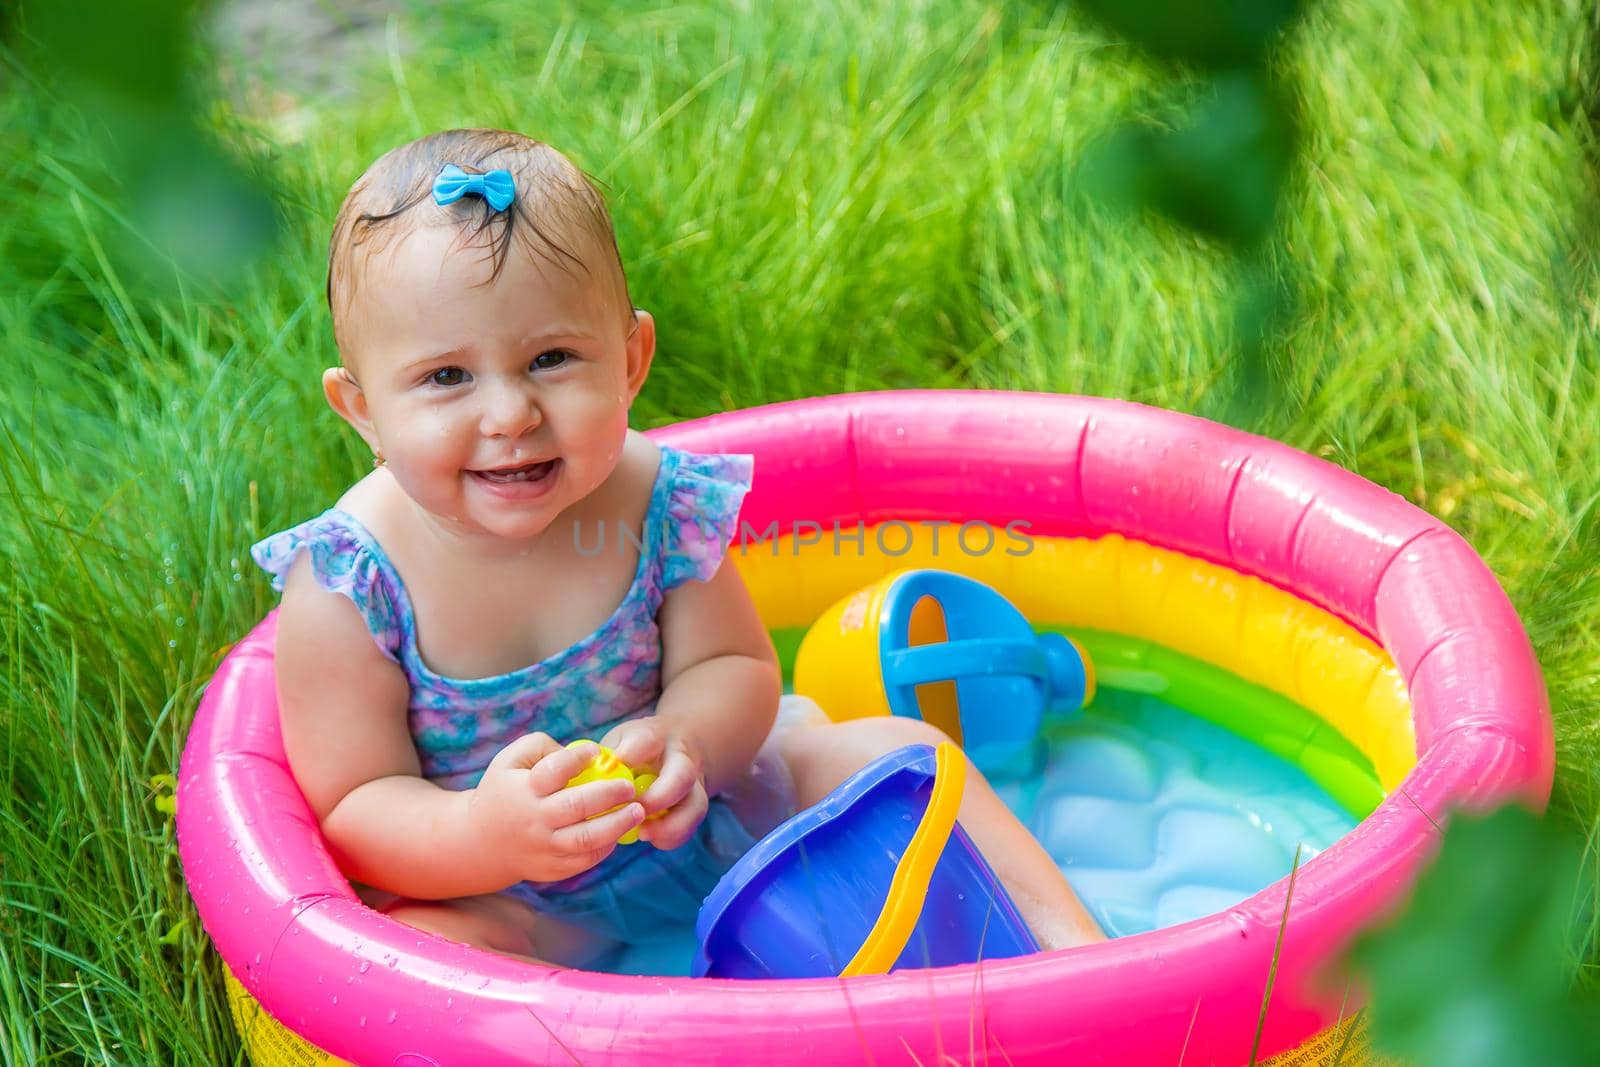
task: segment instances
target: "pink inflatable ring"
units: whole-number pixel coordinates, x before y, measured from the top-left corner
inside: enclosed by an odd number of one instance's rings
[[[742,517],[755,530],[906,520],[1029,520],[1036,535],[1096,539],[1115,534],[1260,579],[1332,614],[1387,651],[1410,693],[1417,762],[1384,802],[1352,832],[1299,869],[1258,1055],[1288,1055],[1338,1022],[1344,989],[1318,980],[1352,935],[1396,905],[1437,843],[1436,824],[1454,807],[1547,801],[1554,766],[1550,715],[1538,665],[1513,609],[1486,566],[1450,528],[1377,485],[1286,446],[1191,417],[1107,399],[996,392],[892,392],[818,398],[729,413],[651,432],[658,441],[693,450],[754,453],[757,476]],[[202,699],[180,767],[178,834],[185,876],[209,935],[243,991],[302,1041],[298,1059],[248,1038],[257,1062],[349,1062],[391,1067],[503,1064],[766,1064],[987,1062],[1019,1064],[1244,1064],[1249,1060],[1289,889],[1286,879],[1217,915],[1084,949],[957,967],[845,979],[759,982],[622,976],[535,968],[414,931],[361,906],[331,860],[284,760],[273,683],[274,618],[270,615],[227,655]]]

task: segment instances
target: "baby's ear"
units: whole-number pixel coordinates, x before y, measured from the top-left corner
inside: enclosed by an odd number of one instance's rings
[[[371,419],[365,395],[359,384],[346,368],[341,366],[325,369],[322,381],[325,396],[331,408],[355,429],[375,452],[380,448],[376,431]]]
[[[646,311],[635,309],[636,324],[626,343],[626,373],[630,401],[638,395],[647,377],[654,355],[656,339],[653,317]]]

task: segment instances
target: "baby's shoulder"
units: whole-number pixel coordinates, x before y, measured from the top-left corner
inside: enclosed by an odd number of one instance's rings
[[[638,431],[629,430],[624,444],[623,455],[618,467],[618,473],[622,475],[627,498],[634,501],[649,502],[659,475],[661,465],[665,460],[661,446]]]
[[[419,555],[425,554],[425,540],[419,527],[418,510],[389,470],[381,468],[371,472],[346,490],[328,514],[336,516],[341,527],[354,526],[361,546],[367,553],[381,558],[390,582],[403,585],[402,575],[410,573]]]
[[[616,466],[611,474],[574,517],[606,524],[615,523],[636,526],[643,521],[649,509],[662,464],[665,458],[658,444],[637,431],[629,430]]]
[[[395,660],[404,623],[404,604],[396,597],[388,563],[370,531],[361,520],[337,506],[298,525],[269,536],[251,547],[252,558],[273,577],[273,587],[282,591],[279,627],[281,632],[322,635],[328,640],[325,651],[350,650],[350,634],[367,633],[369,639],[355,647],[368,651],[375,640],[382,656]]]
[[[333,505],[333,510],[346,514],[354,518],[381,540],[383,532],[397,522],[403,493],[389,471],[379,468],[362,478],[347,489]]]

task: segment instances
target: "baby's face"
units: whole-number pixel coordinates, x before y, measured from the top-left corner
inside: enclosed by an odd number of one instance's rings
[[[485,248],[458,248],[455,226],[426,225],[366,259],[341,330],[349,372],[360,385],[346,411],[336,396],[338,369],[324,379],[330,401],[387,460],[388,469],[406,493],[424,509],[462,531],[520,540],[541,534],[561,512],[599,487],[615,469],[624,445],[629,405],[643,382],[653,351],[653,324],[642,311],[636,325],[627,308],[574,264],[571,272],[536,259],[514,243],[496,279]]]

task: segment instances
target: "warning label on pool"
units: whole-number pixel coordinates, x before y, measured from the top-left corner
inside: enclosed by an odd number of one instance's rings
[[[327,1053],[306,1041],[273,1018],[244,989],[230,972],[225,977],[230,1008],[238,1032],[254,1067],[352,1067],[348,1063]]]
[[[1263,1062],[1262,1067],[1372,1067],[1391,1067],[1396,1061],[1375,1054],[1372,1050],[1364,1015],[1357,1013],[1339,1025],[1317,1034],[1298,1047]]]

